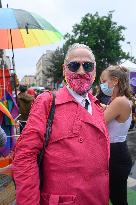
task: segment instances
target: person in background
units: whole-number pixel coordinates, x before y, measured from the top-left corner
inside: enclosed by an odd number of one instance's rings
[[[123,67],[117,66],[109,66],[104,72],[101,77],[101,89],[105,95],[111,96],[111,100],[110,104],[104,107],[105,109],[104,113],[105,119],[108,125],[108,129],[110,137],[110,167],[109,171],[110,175],[110,199],[113,205],[127,205],[127,182],[128,176],[131,170],[132,165],[132,161],[128,150],[127,141],[127,136],[129,128],[131,123],[132,117],[132,109],[131,92],[129,86],[129,74],[127,69]]]
[[[27,90],[27,94],[28,94],[34,97],[35,99],[36,97],[36,91],[32,88],[28,88]]]
[[[6,134],[2,128],[1,127],[0,125],[0,147],[2,147],[6,145],[7,138]]]
[[[110,101],[110,98],[112,97],[105,95],[102,91],[100,87],[99,93],[96,97],[99,101],[102,105],[103,104],[107,105]]]
[[[136,99],[135,94],[133,94],[132,101],[133,102],[132,107],[132,119],[130,127],[130,130],[134,129],[136,124]]]
[[[51,91],[51,88],[48,86],[46,86],[44,91],[43,92],[47,91]]]
[[[2,149],[6,144],[7,140],[7,136],[5,132],[1,127],[0,125],[0,158],[2,156],[3,158],[3,148],[1,151],[1,147]]]
[[[92,91],[93,96],[95,96],[95,97],[99,94],[100,90],[100,89],[99,85],[95,85],[97,86],[93,87],[91,93]]]
[[[28,118],[31,106],[34,100],[34,97],[31,95],[27,94],[27,86],[23,85],[20,85],[19,87],[19,91],[20,91],[17,97],[17,102],[19,109],[19,114],[21,114],[19,118],[20,124],[20,131],[21,133],[25,125]]]
[[[39,171],[37,163],[37,157],[43,146],[45,129],[52,100],[52,95],[49,91],[42,94],[37,97],[33,105],[26,125],[21,136],[18,140],[15,151],[15,156],[13,162],[13,174],[16,185],[16,201],[18,205],[56,205],[61,204],[74,205],[108,205],[109,201],[109,173],[108,169],[109,159],[109,141],[107,129],[105,122],[102,108],[99,106],[99,102],[94,98],[90,92],[90,89],[93,83],[96,70],[96,65],[95,58],[90,48],[86,45],[77,43],[72,45],[69,49],[66,55],[63,67],[63,72],[67,84],[56,92],[55,107],[55,113],[53,122],[51,135],[43,157],[43,164],[42,168],[43,178],[43,185],[42,189],[39,189],[40,180],[39,179]]]
[[[111,96],[110,96],[106,93],[105,95],[105,91],[104,88],[101,88],[102,85],[100,85],[100,87],[98,95],[96,96],[100,103],[106,105],[110,102],[110,100]],[[103,83],[104,83],[104,76],[105,72],[104,70],[101,74],[100,79],[100,81],[102,81],[101,79],[103,79]]]

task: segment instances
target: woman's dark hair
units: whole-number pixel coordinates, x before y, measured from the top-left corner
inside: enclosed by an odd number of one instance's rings
[[[129,83],[129,72],[127,68],[120,66],[112,66],[108,67],[105,71],[108,71],[109,75],[110,78],[112,79],[117,78],[118,80],[118,81],[119,92],[120,96],[126,95],[125,96],[130,99],[132,98],[132,93]]]

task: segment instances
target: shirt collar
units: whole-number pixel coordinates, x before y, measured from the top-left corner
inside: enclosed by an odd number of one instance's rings
[[[75,99],[75,100],[83,106],[85,106],[85,100],[87,99],[90,105],[91,103],[91,102],[88,96],[88,92],[85,97],[81,95],[80,95],[74,91],[67,85],[68,86],[66,86],[69,92]]]
[[[73,94],[71,94],[66,86],[63,86],[65,87],[59,89],[57,92],[56,99],[55,98],[55,102],[56,106],[58,104],[68,103],[67,102],[73,101],[77,102],[74,96],[71,95]],[[87,100],[88,98],[90,102],[94,102],[94,103],[98,104],[98,102],[97,98],[95,98],[89,91],[87,98]],[[81,96],[82,98],[83,100],[83,96]],[[77,92],[76,94],[78,95]]]

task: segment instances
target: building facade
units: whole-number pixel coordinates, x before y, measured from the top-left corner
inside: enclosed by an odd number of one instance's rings
[[[3,68],[3,64],[5,69],[6,68],[11,69],[11,62],[9,56],[7,56],[5,50],[0,50],[0,68]]]
[[[48,71],[49,67],[51,67],[52,66],[50,60],[51,56],[53,53],[53,51],[49,50],[47,50],[46,53],[41,56],[36,65],[36,76],[35,74],[36,80],[36,85],[38,86],[47,87],[51,87],[52,89],[53,85],[53,79],[48,77]]]
[[[28,87],[33,86],[37,85],[36,84],[36,82],[35,75],[26,75],[22,78],[21,83],[22,84],[24,84],[28,86]]]

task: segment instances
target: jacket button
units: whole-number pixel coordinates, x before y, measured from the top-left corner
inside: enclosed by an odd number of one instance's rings
[[[84,141],[82,137],[80,137],[79,140],[80,143],[84,143],[82,142]]]

